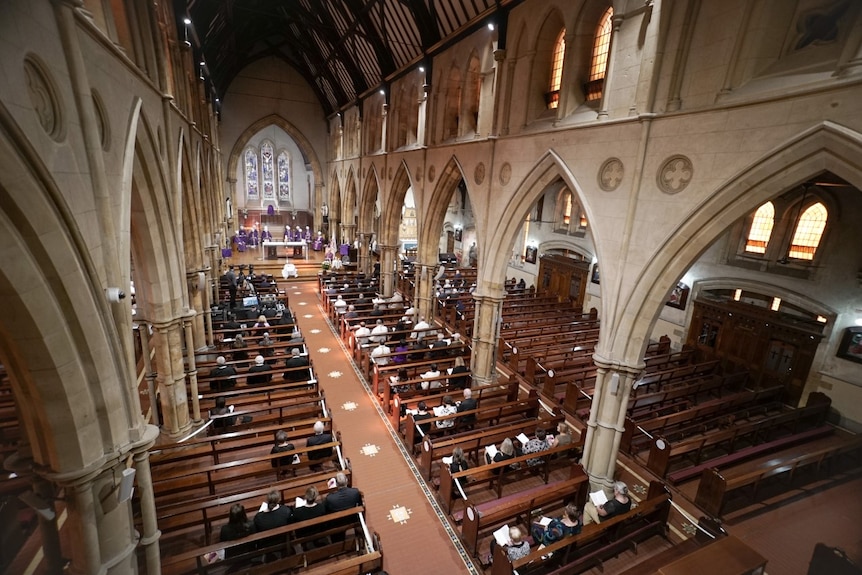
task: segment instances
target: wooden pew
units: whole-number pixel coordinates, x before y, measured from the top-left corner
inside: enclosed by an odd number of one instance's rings
[[[581,465],[575,464],[570,467],[569,479],[555,482],[524,490],[499,499],[476,505],[468,499],[465,503],[465,509],[461,526],[461,539],[467,551],[477,558],[480,534],[499,527],[513,520],[528,524],[536,511],[544,508],[555,507],[562,507],[568,502],[573,502],[581,509],[586,500],[589,487],[588,478]]]
[[[495,492],[497,499],[501,498],[505,480],[509,480],[513,477],[522,473],[539,472],[544,482],[548,484],[551,465],[558,465],[562,463],[570,463],[568,457],[572,446],[566,445],[553,447],[539,453],[526,454],[503,461],[478,466],[468,470],[452,474],[447,466],[441,466],[440,473],[440,486],[438,492],[438,499],[442,507],[456,522],[461,520],[462,512],[454,513],[453,503],[461,494],[455,485],[454,479],[458,481],[462,491],[467,495],[466,485],[473,492],[477,486],[485,486]],[[541,458],[543,463],[533,466],[527,466],[527,460]],[[517,464],[519,468],[513,469],[512,464]]]
[[[721,473],[715,466],[703,470],[695,499],[695,503],[705,511],[716,517],[720,517],[727,502],[733,493],[750,487],[750,501],[756,500],[758,490],[761,484],[769,479],[786,476],[789,482],[793,481],[794,475],[806,468],[814,468],[815,473],[819,473],[824,466],[830,466],[838,458],[845,455],[858,455],[862,448],[862,435],[850,436],[835,444],[811,451],[801,446],[793,453],[751,466],[743,466],[726,470]]]
[[[495,547],[490,575],[526,575],[536,573],[580,573],[592,567],[602,568],[603,561],[618,554],[627,549],[637,549],[637,543],[657,534],[666,537],[667,525],[671,496],[667,489],[661,482],[651,481],[646,500],[635,506],[628,512],[599,523],[585,526],[579,534],[568,536],[541,549],[532,550],[530,554],[513,562],[509,561],[504,548],[500,546]]]

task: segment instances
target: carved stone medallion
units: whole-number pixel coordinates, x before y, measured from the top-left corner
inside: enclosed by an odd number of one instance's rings
[[[483,162],[479,162],[476,167],[474,173],[474,180],[477,185],[481,185],[485,178],[485,167]]]
[[[506,161],[501,167],[499,176],[501,184],[506,185],[508,184],[511,178],[512,169],[510,164]]]
[[[434,181],[436,177],[436,170],[435,166],[431,165],[433,166],[429,166],[428,171],[428,178],[429,182],[434,182]]]
[[[680,155],[674,155],[665,160],[658,172],[657,177],[657,185],[664,193],[671,194],[675,194],[680,192],[687,187],[693,176],[693,167],[691,162],[686,156]]]
[[[24,70],[27,84],[27,88],[33,108],[43,129],[54,141],[61,142],[65,136],[65,124],[63,114],[63,107],[59,95],[48,70],[39,57],[30,53],[24,60]]]
[[[621,161],[617,158],[608,158],[602,165],[599,171],[598,178],[598,182],[601,189],[605,191],[614,191],[619,187],[624,175],[624,167]]]

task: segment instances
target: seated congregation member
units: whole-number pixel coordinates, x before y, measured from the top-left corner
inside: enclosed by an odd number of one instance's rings
[[[493,458],[486,452],[485,456],[486,462],[489,464],[507,460],[515,457],[515,450],[513,440],[510,438],[505,438],[501,443],[499,448],[493,457]]]
[[[390,377],[390,383],[393,393],[403,393],[410,390],[410,385],[406,383],[409,379],[408,373],[406,368],[400,368],[397,373],[398,374]]]
[[[373,343],[384,343],[388,338],[388,327],[384,323],[382,319],[378,319],[374,328],[372,329],[370,341]]]
[[[395,328],[394,332],[403,332],[409,329],[413,322],[405,315],[397,322]],[[403,340],[403,335],[402,338]]]
[[[368,315],[371,317],[377,317],[386,315],[385,306],[382,304],[376,303]]]
[[[450,376],[448,380],[449,385],[457,388],[466,389],[469,384],[469,370],[466,366],[463,357],[457,357],[454,366],[450,372]]]
[[[358,312],[357,312],[354,304],[349,304],[347,310],[344,315],[343,317],[346,319],[351,319],[356,318],[359,316]]]
[[[457,405],[457,413],[460,413],[477,409],[478,403],[472,396],[472,391],[469,387],[463,390],[463,400]],[[468,414],[458,418],[458,425],[471,425],[475,423],[476,419],[476,414]]]
[[[427,405],[425,401],[420,401],[417,406],[417,413],[413,415],[414,421],[422,433],[421,435],[429,434],[431,425],[430,423],[420,423],[420,421],[433,417],[433,415],[427,411]]]
[[[457,412],[457,408],[454,403],[453,398],[449,395],[444,395],[441,406],[435,408],[434,413],[437,417],[450,415]],[[435,422],[438,429],[454,428],[455,419],[450,418],[448,419],[440,420]]]
[[[253,522],[248,519],[246,511],[242,504],[236,503],[231,506],[229,513],[228,523],[221,527],[219,537],[219,542],[226,542],[241,539],[255,532],[255,527]],[[240,555],[254,549],[254,543],[240,546],[234,546],[227,549],[225,553],[226,558]]]
[[[545,526],[538,522],[534,522],[532,526],[532,535],[534,543],[538,543],[540,549],[564,538],[568,536],[580,533],[582,528],[579,509],[574,503],[570,503],[565,508],[563,515],[559,518],[554,518]]]
[[[335,477],[336,487],[336,491],[330,493],[326,496],[325,503],[325,508],[327,513],[333,513],[350,509],[362,505],[362,496],[358,489],[353,487],[348,487],[348,479],[344,473],[338,472]],[[346,525],[353,522],[356,518],[348,516],[333,523],[335,525]],[[344,539],[344,533],[340,534],[334,534],[330,536],[333,541],[340,541]]]
[[[261,532],[285,526],[291,522],[292,516],[292,509],[288,506],[281,504],[281,497],[278,491],[274,490],[267,495],[266,500],[261,509],[254,517],[254,525],[257,532]],[[262,546],[270,546],[277,545],[285,541],[285,536],[274,536],[261,542]]]
[[[505,545],[507,557],[511,563],[523,557],[527,556],[530,552],[530,543],[524,538],[520,528],[514,526],[509,528],[509,540],[507,545]],[[495,539],[491,539],[491,557],[497,544]]]
[[[333,304],[336,314],[341,315],[345,313],[347,309],[347,302],[343,298],[342,294],[338,294],[336,301]]]
[[[271,450],[270,454],[274,454],[294,451],[294,445],[288,442],[288,436],[287,432],[283,430],[280,430],[275,433],[275,443]],[[275,458],[271,460],[272,467],[276,468],[280,466],[284,467],[292,464],[294,459],[294,455],[290,455],[288,456],[279,458]]]
[[[223,431],[236,424],[236,416],[229,415],[234,411],[226,406],[226,401],[224,397],[217,397],[215,400],[215,407],[210,410],[209,418],[213,420],[213,428],[219,431]]]
[[[602,505],[596,506],[589,500],[585,503],[583,517],[583,525],[588,525],[592,523],[596,523],[612,517],[629,511],[631,507],[631,500],[628,494],[628,488],[625,482],[620,481],[616,481],[613,486],[614,496]]]
[[[260,353],[266,358],[272,357],[274,354],[274,350],[272,349],[275,344],[274,340],[271,339],[269,332],[264,332],[263,336],[259,343],[260,346],[264,348]]]
[[[247,384],[252,385],[265,384],[270,382],[272,375],[271,373],[263,373],[271,370],[271,368],[265,361],[264,357],[258,354],[255,358],[255,364],[248,371]]]
[[[371,331],[366,325],[365,321],[360,321],[359,326],[354,328],[354,336],[357,344],[364,347],[370,344],[370,339]]]
[[[237,335],[241,333],[242,326],[236,320],[236,316],[233,314],[228,314],[228,321],[224,324],[222,329],[229,330],[224,334],[224,338],[229,339],[235,339]]]
[[[547,440],[547,435],[545,430],[540,428],[536,430],[535,437],[529,440],[524,446],[522,452],[524,454],[538,453],[547,450],[550,446]],[[532,458],[527,461],[528,466],[534,466],[542,464],[544,462],[543,458]]]
[[[326,514],[326,509],[315,486],[310,486],[306,489],[304,498],[302,502],[294,507],[293,516],[293,522],[296,523],[313,519],[320,517]],[[302,528],[296,531],[296,537],[306,537],[312,535],[321,529],[320,525]],[[327,544],[328,538],[324,537],[305,544],[306,548],[322,547]]]
[[[308,370],[299,368],[307,368],[309,364],[308,358],[301,355],[299,348],[295,347],[291,349],[291,356],[285,361],[285,367],[290,370],[283,373],[283,380],[290,382],[294,382],[305,381],[309,379],[309,375]]]
[[[415,325],[410,337],[419,341],[434,334],[430,331],[423,331],[430,328],[430,324],[426,321],[423,315]]]
[[[572,436],[568,426],[563,421],[557,425],[557,433],[549,442],[550,447],[554,447],[562,445],[572,445]]]
[[[449,355],[455,357],[460,356],[464,354],[466,350],[466,346],[461,338],[461,334],[456,332],[457,333],[453,333],[452,338],[448,346]]]
[[[261,314],[262,315],[259,315],[256,322],[253,327],[257,328],[262,327],[270,328],[270,325],[265,315]]]
[[[393,356],[392,361],[393,363],[398,364],[405,363],[407,360],[407,354],[406,352],[410,349],[403,337],[397,344],[394,351],[397,355]]]
[[[442,358],[447,357],[449,352],[447,350],[449,342],[445,339],[445,335],[442,333],[438,333],[437,336],[436,341],[430,345],[432,358]]]
[[[306,442],[306,446],[313,446],[331,443],[333,440],[331,433],[325,433],[325,426],[322,421],[318,421],[313,425],[314,435],[308,438]],[[327,447],[321,449],[313,450],[308,452],[308,458],[311,460],[321,460],[331,457],[333,452],[332,447]]]
[[[424,380],[428,380],[430,379],[433,381],[422,381],[420,385],[423,390],[441,388],[443,383],[438,379],[432,379],[439,377],[441,374],[436,363],[430,365],[430,369],[419,376]]]
[[[243,362],[248,359],[248,353],[246,349],[248,347],[242,335],[240,334],[235,337],[231,347],[233,348],[232,359],[235,362]],[[248,365],[244,363],[238,363],[237,365],[244,368]]]
[[[210,384],[211,389],[214,391],[221,391],[230,389],[234,387],[236,383],[235,379],[230,379],[230,376],[236,375],[236,369],[232,366],[226,365],[226,360],[224,356],[217,356],[217,366],[210,371],[210,377],[215,378]]]
[[[452,454],[452,461],[449,465],[450,473],[453,474],[463,471],[469,470],[469,464],[461,447],[454,447]]]
[[[294,329],[295,322],[290,310],[286,309],[277,312],[274,323],[277,327],[276,328],[277,333],[288,333]]]
[[[389,355],[391,351],[389,347],[385,343],[385,341],[380,341],[371,353],[370,358],[373,363],[380,366],[385,366],[389,364],[390,360]]]

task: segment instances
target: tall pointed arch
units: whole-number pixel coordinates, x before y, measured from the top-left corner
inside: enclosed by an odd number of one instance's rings
[[[434,189],[428,201],[424,203],[425,209],[420,218],[419,243],[419,262],[437,262],[440,233],[443,227],[448,206],[454,192],[462,180],[466,180],[462,166],[457,157],[452,155],[438,176]],[[478,252],[482,252],[481,245]]]
[[[381,234],[386,236],[382,238],[380,243],[386,245],[396,245],[398,242],[398,231],[400,226],[401,216],[401,209],[408,189],[413,187],[413,182],[411,177],[409,168],[405,160],[401,160],[397,168],[388,194],[387,195],[388,200],[386,204],[383,208],[383,216],[381,226]],[[418,191],[414,187],[414,194]]]

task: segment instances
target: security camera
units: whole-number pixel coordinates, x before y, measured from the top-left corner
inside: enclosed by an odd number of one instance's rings
[[[108,301],[112,303],[118,303],[125,298],[125,293],[118,288],[110,287],[105,290]]]

